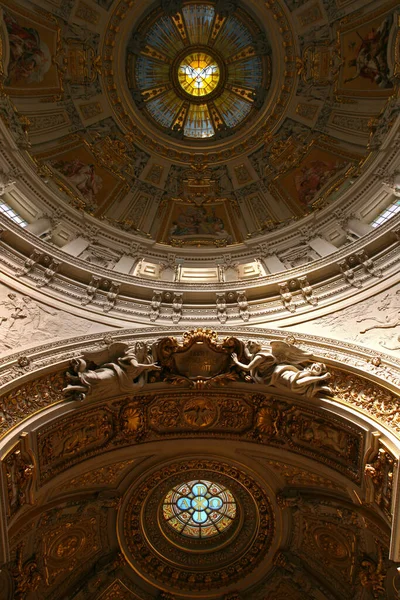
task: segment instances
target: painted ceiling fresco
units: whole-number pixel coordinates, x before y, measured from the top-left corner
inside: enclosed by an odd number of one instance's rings
[[[368,166],[387,135],[399,111],[398,94],[400,63],[399,9],[397,1],[366,2],[364,6],[345,0],[271,1],[257,7],[243,2],[176,1],[125,3],[115,0],[38,1],[3,0],[1,24],[2,58],[2,94],[0,115],[7,123],[22,151],[27,150],[40,175],[46,179],[61,201],[124,229],[172,246],[225,246],[285,225],[323,207]]]

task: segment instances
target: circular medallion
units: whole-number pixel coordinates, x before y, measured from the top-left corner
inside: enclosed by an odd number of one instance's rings
[[[273,511],[265,490],[247,473],[231,465],[211,460],[198,460],[194,459],[166,465],[150,474],[142,481],[133,485],[128,491],[120,509],[118,523],[118,535],[125,558],[139,575],[168,591],[179,589],[196,592],[219,588],[226,583],[226,577],[232,583],[245,576],[253,570],[267,554],[274,538],[275,522]]]
[[[182,414],[183,412],[183,417],[187,424],[196,429],[204,428],[208,427],[214,423],[218,415],[218,411],[214,401],[208,398],[195,398],[190,399],[184,404]]]

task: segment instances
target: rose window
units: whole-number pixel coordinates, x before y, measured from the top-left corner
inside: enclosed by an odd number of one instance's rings
[[[164,500],[163,507],[163,516],[170,526],[176,531],[188,537],[201,538],[207,538],[223,532],[232,524],[237,512],[235,499],[229,489],[209,481],[198,480],[182,484],[170,490]]]

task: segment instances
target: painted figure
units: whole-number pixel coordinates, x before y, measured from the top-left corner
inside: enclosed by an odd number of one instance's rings
[[[361,43],[358,48],[356,58],[349,61],[348,66],[355,69],[355,74],[351,77],[346,79],[345,84],[360,78],[368,79],[382,88],[393,88],[393,84],[390,80],[390,74],[387,56],[390,31],[393,20],[393,16],[389,15],[381,24],[378,29],[372,28],[364,38],[359,35]]]
[[[65,161],[61,160],[53,163],[51,165],[69,180],[89,203],[96,204],[95,198],[101,189],[102,187],[102,178],[95,173],[95,164],[86,164],[78,159],[70,161]]]
[[[295,183],[300,202],[306,204],[313,200],[316,194],[329,180],[336,173],[346,165],[342,162],[340,163],[328,162],[321,160],[314,160],[301,168],[300,173],[295,176]]]
[[[194,235],[201,235],[214,236],[220,239],[226,239],[229,244],[232,239],[230,235],[226,230],[223,219],[217,216],[214,208],[208,209],[204,207],[197,207],[191,206],[183,210],[173,222],[169,233],[171,237],[179,236],[178,237]]]
[[[34,83],[43,81],[45,75],[52,65],[51,54],[47,45],[40,38],[38,31],[34,28],[21,26],[11,14],[4,12],[4,21],[6,25],[9,38],[10,50],[10,59],[8,67],[8,76],[5,84],[11,85],[17,83]]]

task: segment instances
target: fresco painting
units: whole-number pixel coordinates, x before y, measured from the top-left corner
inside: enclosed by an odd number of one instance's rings
[[[57,175],[61,176],[62,180],[74,194],[83,200],[83,207],[87,212],[98,214],[100,209],[104,210],[107,204],[109,199],[115,197],[117,189],[122,185],[121,179],[100,165],[85,145],[81,145],[66,152],[61,153],[53,159],[46,156],[48,164]],[[52,152],[53,157],[57,152]]]
[[[29,95],[40,94],[40,90],[46,93],[60,91],[61,84],[57,67],[52,58],[57,52],[57,29],[55,24],[45,21],[37,21],[34,14],[28,13],[22,15],[14,13],[8,10],[4,10],[3,17],[7,31],[10,50],[10,57],[5,84],[8,88],[12,88],[12,93],[19,95]]]
[[[329,183],[333,184],[338,175],[346,170],[352,163],[343,159],[343,156],[339,156],[314,146],[308,154],[296,168],[278,180],[279,186],[284,189],[287,195],[298,202],[301,206],[306,207],[310,205],[317,200],[319,194],[329,188]]]
[[[354,93],[369,91],[378,95],[392,93],[394,86],[391,79],[392,71],[389,61],[390,49],[389,42],[394,19],[392,14],[375,19],[367,23],[353,23],[349,29],[340,33],[341,51],[343,62],[340,74],[339,86],[341,90]]]
[[[176,202],[173,206],[170,219],[166,231],[166,241],[170,242],[173,238],[178,238],[184,242],[190,243],[190,241],[203,240],[205,243],[208,239],[210,243],[220,240],[229,244],[236,242],[238,236],[233,232],[230,219],[223,203],[210,204],[201,206]]]

